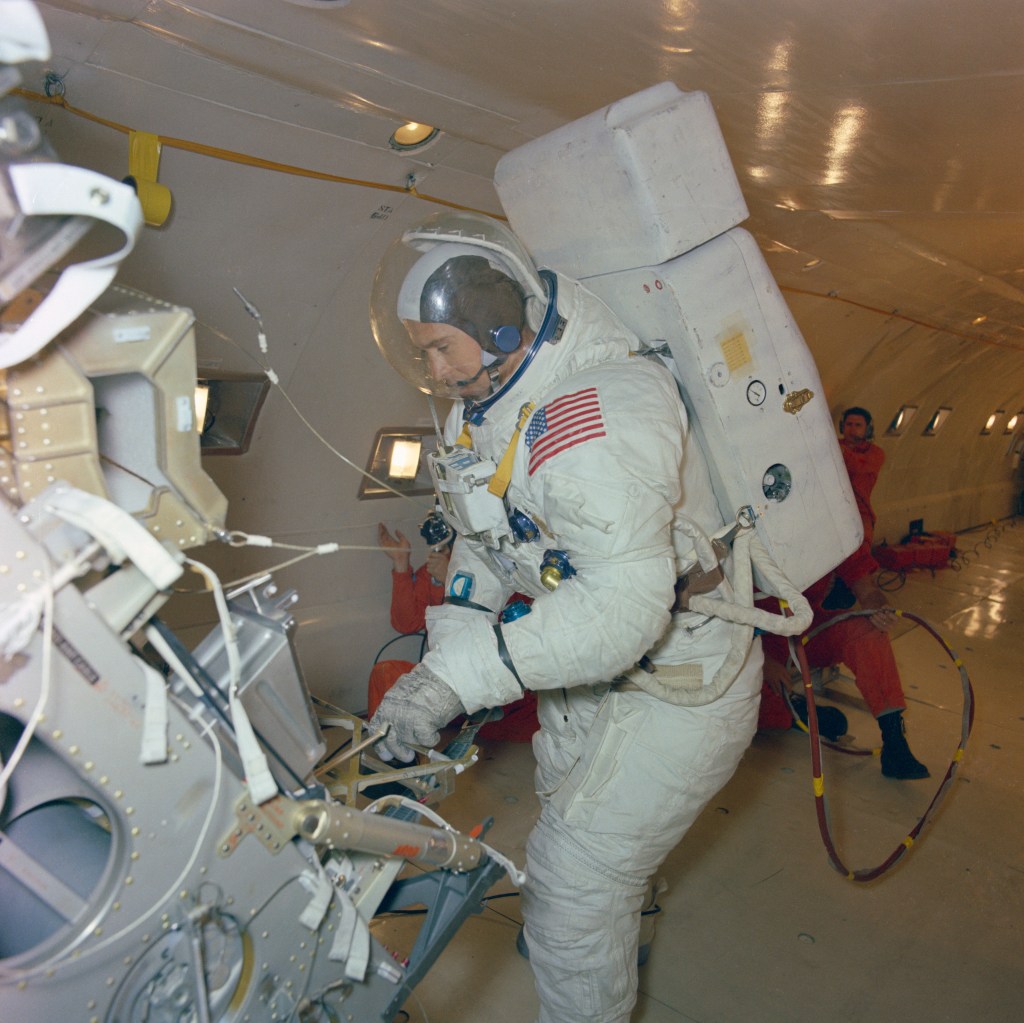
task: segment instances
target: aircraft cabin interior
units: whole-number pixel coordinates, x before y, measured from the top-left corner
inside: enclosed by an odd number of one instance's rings
[[[1024,574],[1024,5],[1006,0],[759,0],[0,0],[0,1021],[32,1023],[626,1023],[928,1023],[1017,1020],[1024,949],[1024,708],[1020,680]],[[557,475],[564,448],[591,449],[582,427],[560,434],[558,398],[517,390],[577,344],[568,304],[622,324],[625,369],[662,382],[622,412],[639,432],[666,400],[687,420],[681,476],[666,484],[690,519],[664,531],[671,618],[699,649],[707,620],[743,645],[733,677],[770,680],[757,651],[779,640],[783,718],[760,724],[679,841],[660,858],[640,920],[635,1008],[576,1003],[562,1019],[532,956],[527,843],[560,796],[537,790],[545,770],[536,716],[579,682],[554,683],[648,614],[623,601],[565,603],[646,524],[635,491],[584,496]],[[407,313],[391,267],[447,246],[519,279],[525,320],[480,336],[472,379],[442,380],[427,335],[455,314]],[[895,715],[923,775],[885,758],[894,747],[848,648],[817,655],[806,594],[861,552],[873,566],[843,603],[823,606],[886,650],[907,705]],[[405,767],[382,746],[376,671],[400,661],[387,687],[422,661],[461,713]],[[395,626],[392,568],[424,578],[449,541],[428,625]],[[677,820],[647,767],[634,760],[635,804],[655,803],[623,841],[642,852]],[[602,679],[600,693],[633,696],[672,661],[656,644]],[[527,396],[499,449],[481,451],[505,394]],[[788,644],[755,614],[769,595],[803,624]],[[653,463],[661,422],[618,459]],[[498,607],[473,603],[488,572],[504,587]],[[491,615],[470,658],[467,608]],[[876,457],[862,492],[846,448]],[[505,685],[504,713],[466,697]],[[555,628],[571,620],[582,638],[563,649]],[[552,478],[544,505],[513,503]],[[601,538],[573,550],[590,525]]]

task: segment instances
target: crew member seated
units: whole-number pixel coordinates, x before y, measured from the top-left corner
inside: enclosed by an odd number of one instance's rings
[[[876,517],[870,499],[885,458],[883,450],[872,442],[873,430],[871,412],[857,405],[844,411],[839,422],[841,450],[863,525],[864,537],[860,546],[833,573],[813,584],[805,593],[814,613],[812,629],[860,605],[875,614],[850,618],[825,629],[806,645],[807,659],[813,669],[843,663],[849,667],[872,715],[878,722],[882,737],[881,768],[885,776],[900,779],[917,779],[929,777],[928,769],[913,756],[906,741],[903,717],[906,704],[888,633],[897,619],[874,577],[880,567],[873,557],[870,549]],[[765,659],[765,684],[762,689],[761,720],[767,723],[777,716],[785,669],[778,671],[788,661],[788,648],[784,638],[765,634],[763,644]],[[822,727],[822,734],[834,738],[845,733],[842,723],[828,715],[830,736]],[[773,599],[761,605],[779,613],[778,603]]]
[[[805,649],[810,668],[820,668],[842,663],[849,668],[871,714],[878,722],[882,737],[881,768],[885,776],[897,779],[921,779],[929,776],[928,768],[914,757],[906,740],[903,716],[906,703],[888,632],[897,618],[871,575],[863,576],[847,584],[841,575],[846,562],[835,572],[814,584],[804,593],[814,613],[812,629],[851,610],[858,601],[863,609],[874,609],[874,615],[850,617],[825,629],[807,643]],[[782,680],[789,678],[784,666],[788,659],[787,642],[782,636],[764,635],[765,673],[759,727],[777,727]],[[772,598],[758,605],[779,613],[778,601]],[[822,733],[835,739],[837,726],[833,723],[821,728]]]

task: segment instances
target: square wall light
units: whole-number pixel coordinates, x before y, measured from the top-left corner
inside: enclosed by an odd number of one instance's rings
[[[395,493],[413,496],[433,493],[433,487],[425,456],[436,449],[436,438],[432,427],[389,427],[378,430],[365,470],[376,479],[363,476],[357,498],[370,499],[393,497]]]
[[[215,378],[199,378],[194,396],[197,428],[200,434],[200,447],[202,455],[240,455],[247,451],[251,443],[257,419],[271,384],[264,374],[240,374]]]

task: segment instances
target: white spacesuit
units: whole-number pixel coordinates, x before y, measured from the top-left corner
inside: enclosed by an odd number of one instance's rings
[[[621,676],[637,664],[675,666],[666,684],[698,693],[710,685],[739,627],[674,608],[676,578],[693,564],[692,549],[675,525],[682,510],[708,534],[722,525],[704,462],[688,450],[685,409],[666,369],[632,353],[638,342],[601,301],[575,281],[536,269],[510,231],[483,218],[447,213],[404,235],[379,269],[371,308],[376,340],[394,366],[421,389],[458,397],[445,428],[446,445],[469,442],[499,513],[476,533],[459,495],[445,490],[446,468],[437,471],[442,508],[458,532],[447,580],[449,601],[427,613],[431,650],[387,695],[372,724],[392,727],[385,746],[399,755],[407,742],[436,743],[436,729],[456,713],[508,703],[528,689],[539,690],[540,731],[533,738],[542,811],[529,840],[523,907],[526,937],[540,1001],[540,1023],[627,1021],[636,999],[639,916],[654,873],[711,797],[730,778],[755,729],[761,665],[759,642],[750,647],[735,682],[705,706],[682,706],[657,698]],[[506,315],[507,295],[488,312],[487,287],[460,273],[474,253],[521,287],[521,323]],[[535,598],[528,614],[500,624],[496,613],[515,590]],[[466,333],[476,342],[477,369],[459,362]],[[479,481],[464,501],[485,500]],[[460,285],[473,292],[471,301],[458,303]]]

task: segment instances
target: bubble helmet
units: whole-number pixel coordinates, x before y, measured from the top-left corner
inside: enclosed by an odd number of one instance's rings
[[[370,318],[375,341],[388,362],[417,389],[439,398],[462,398],[467,380],[436,379],[422,348],[414,346],[407,324],[436,323],[452,325],[473,339],[480,350],[471,352],[476,376],[484,378],[483,397],[466,405],[490,406],[510,387],[551,332],[544,330],[554,311],[554,276],[538,269],[522,244],[503,223],[481,214],[455,212],[435,214],[402,234],[387,250],[376,272],[371,293]],[[514,376],[502,375],[500,367],[516,352],[522,353]]]

